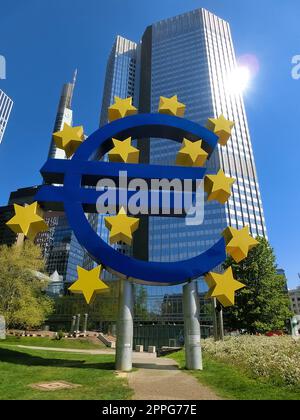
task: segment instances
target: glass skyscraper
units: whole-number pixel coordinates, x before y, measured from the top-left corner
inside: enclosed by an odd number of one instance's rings
[[[1,144],[7,125],[9,118],[13,106],[13,102],[0,88],[0,144]]]
[[[220,237],[223,230],[228,226],[239,228],[248,225],[253,236],[266,236],[264,215],[243,99],[240,93],[233,89],[229,81],[236,67],[236,59],[229,24],[206,10],[199,9],[188,13],[158,22],[147,28],[142,39],[141,54],[140,102],[139,107],[141,112],[157,112],[160,95],[170,97],[177,94],[180,101],[186,104],[186,118],[204,125],[210,117],[216,118],[221,114],[235,122],[232,138],[226,147],[219,146],[207,164],[208,173],[216,173],[221,167],[228,176],[236,178],[231,198],[225,206],[215,202],[205,203],[204,223],[198,226],[186,226],[184,219],[164,218],[150,218],[148,227],[147,252],[149,260],[158,261],[177,261],[193,257],[212,246]],[[150,163],[163,164],[173,164],[180,146],[169,140],[150,141],[150,146],[147,152]],[[178,292],[182,288],[177,286],[172,288],[149,288],[148,295],[164,296]],[[199,291],[203,290],[204,284],[199,280]]]
[[[266,236],[266,228],[251,142],[242,94],[233,89],[229,81],[237,65],[229,24],[225,21],[204,9],[199,9],[155,23],[147,28],[139,45],[118,36],[108,61],[101,116],[101,124],[107,123],[107,109],[114,99],[115,95],[123,97],[133,96],[135,105],[141,113],[158,111],[159,96],[169,97],[176,95],[186,106],[186,118],[206,126],[207,118],[215,118],[222,114],[228,119],[235,122],[232,137],[226,147],[218,146],[207,164],[208,173],[216,173],[221,167],[226,175],[236,179],[232,195],[227,204],[222,205],[217,202],[206,202],[203,224],[196,226],[187,226],[184,219],[151,217],[147,220],[143,219],[141,227],[136,233],[133,249],[134,256],[152,261],[176,261],[188,259],[199,254],[217,242],[226,226],[231,226],[239,229],[247,225],[252,236]],[[137,321],[142,325],[143,321],[174,325],[183,321],[182,312],[182,286],[162,287],[150,287],[144,287],[144,297],[138,306],[143,310],[135,314]],[[156,164],[174,164],[180,145],[168,140],[158,139],[147,141],[143,139],[136,142],[141,152],[141,161]],[[199,296],[203,297],[205,287],[204,282],[199,279],[198,284]],[[102,236],[107,238],[107,229],[100,224],[100,231]],[[202,305],[202,322],[206,323],[205,305]],[[180,331],[177,329],[175,340],[179,340]]]
[[[56,271],[62,276],[64,282],[67,283],[66,287],[77,279],[77,265],[83,266],[85,253],[75,236],[69,225],[65,214],[60,212],[49,212],[45,213],[45,219],[49,226],[49,232],[44,232],[38,235],[37,241],[41,243],[45,258],[46,268],[49,274],[51,274]],[[53,132],[61,131],[65,123],[72,125],[73,120],[72,101],[77,75],[77,70],[75,70],[72,83],[68,83],[64,84],[62,90],[58,106]],[[50,146],[48,157],[56,159],[66,159],[65,152],[57,147],[52,139]]]
[[[136,78],[137,76],[136,70],[137,66],[138,48],[136,43],[128,40],[118,35],[112,49],[108,61],[106,72],[103,95],[100,119],[100,127],[108,123],[108,109],[110,105],[114,103],[115,95],[122,98],[133,97],[133,104],[138,103],[137,93],[138,91]],[[98,231],[101,237],[108,243],[109,232],[104,223],[104,217],[100,215],[98,222]],[[114,245],[121,252],[130,253],[131,249],[124,244],[121,243]],[[109,273],[106,273],[106,278],[111,279],[112,278]],[[107,156],[105,156],[103,160],[107,160]]]

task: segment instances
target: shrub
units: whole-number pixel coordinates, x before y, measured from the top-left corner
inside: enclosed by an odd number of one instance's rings
[[[59,330],[56,334],[56,340],[62,340],[60,339],[64,338],[64,332],[61,330]]]
[[[224,341],[220,341],[216,342],[212,339],[203,340],[203,351],[219,360],[238,366],[249,373],[253,377],[265,379],[277,384],[287,385],[300,386],[300,341],[297,342],[290,337],[286,336],[280,337],[272,337],[243,335],[236,337],[226,337]]]

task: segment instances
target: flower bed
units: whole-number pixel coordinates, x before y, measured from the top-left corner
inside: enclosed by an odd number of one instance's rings
[[[290,337],[285,336],[281,337],[274,337],[256,336],[244,335],[246,336],[228,337],[223,341],[216,342],[212,339],[202,340],[203,351],[217,359],[238,366],[249,373],[252,377],[259,377],[271,381],[276,384],[300,386],[300,341],[297,342]]]

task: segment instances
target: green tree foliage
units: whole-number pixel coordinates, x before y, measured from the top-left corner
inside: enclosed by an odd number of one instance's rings
[[[147,302],[148,294],[146,288],[140,285],[134,285],[134,312],[136,317],[143,320],[149,320],[150,318],[150,314],[148,313],[147,306]]]
[[[4,315],[8,328],[16,327],[27,329],[40,326],[48,315],[52,312],[52,301],[46,296],[44,291],[48,284],[37,278],[35,271],[41,272],[44,268],[44,263],[39,247],[28,241],[22,247],[18,246],[9,247],[5,246],[0,246],[0,314]]]
[[[98,323],[102,321],[114,321],[117,319],[118,305],[119,285],[118,281],[105,282],[109,286],[109,290],[96,296],[90,305],[87,304],[83,296],[78,294],[72,294],[59,297],[55,299],[55,309],[53,314],[50,318],[50,320],[55,320],[61,318],[67,317],[65,329],[69,325],[71,316],[78,314],[82,315],[86,313],[89,315],[88,319],[90,327],[95,328],[96,326],[92,322]]]
[[[268,242],[265,238],[257,238],[259,245],[251,250],[247,258],[239,264],[235,263],[232,258],[228,258],[224,265],[225,268],[232,266],[235,278],[247,286],[236,294],[236,306],[225,310],[225,322],[227,328],[238,329],[245,329],[250,333],[263,333],[276,330],[281,330],[285,327],[287,319],[291,317],[290,304],[286,288],[285,279],[283,275],[278,275],[276,269],[275,256],[273,250]]]

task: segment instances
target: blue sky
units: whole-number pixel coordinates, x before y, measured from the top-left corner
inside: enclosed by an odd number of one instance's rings
[[[0,88],[12,97],[15,103],[4,140],[0,147],[0,205],[6,204],[10,191],[22,187],[40,183],[39,169],[46,159],[59,96],[62,84],[70,80],[74,69],[79,68],[78,81],[73,104],[74,114],[74,124],[83,124],[87,133],[94,131],[98,125],[106,61],[116,34],[138,41],[147,25],[159,20],[200,7],[204,7],[230,22],[237,55],[254,54],[260,63],[260,69],[245,97],[247,111],[270,241],[276,252],[278,264],[286,270],[290,288],[299,284],[297,274],[300,270],[300,238],[299,215],[300,210],[299,175],[300,138],[299,125],[300,80],[295,80],[291,77],[292,57],[300,54],[300,31],[299,26],[300,0],[150,0],[25,0],[0,0],[0,54],[7,58],[7,80],[0,80]]]

